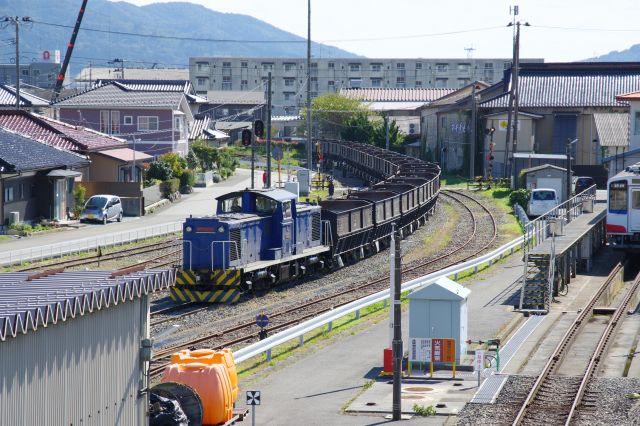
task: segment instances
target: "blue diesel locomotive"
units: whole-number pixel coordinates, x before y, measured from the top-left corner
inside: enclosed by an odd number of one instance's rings
[[[297,203],[295,195],[287,191],[276,189],[264,189],[236,191],[219,197],[216,216],[188,217],[183,225],[183,263],[178,273],[175,286],[171,288],[171,299],[180,302],[232,303],[238,301],[242,292],[264,288],[301,277],[315,269],[342,267],[344,258],[357,260],[376,252],[387,245],[391,234],[391,222],[399,225],[403,235],[409,234],[422,224],[435,206],[439,189],[439,166],[370,146],[339,141],[321,141],[326,161],[341,164],[342,168],[371,182],[378,182],[366,190],[350,193],[347,198],[321,201],[319,205]]]

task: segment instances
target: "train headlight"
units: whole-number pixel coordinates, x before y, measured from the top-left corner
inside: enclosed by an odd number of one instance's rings
[[[223,226],[219,226],[217,230],[218,230],[219,233],[223,233],[224,232],[224,228]]]
[[[185,229],[186,232],[192,232],[193,228],[190,226],[186,226]]]

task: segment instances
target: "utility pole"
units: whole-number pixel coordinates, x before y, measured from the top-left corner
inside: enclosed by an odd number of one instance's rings
[[[390,148],[389,128],[389,118],[388,113],[384,115],[385,131],[385,136],[386,150],[389,150]]]
[[[309,171],[309,180],[311,180],[312,168],[313,170],[312,161],[312,122],[311,99],[311,22],[311,0],[308,0],[308,27],[307,50],[307,95],[306,99],[307,121],[307,168]]]
[[[477,113],[476,94],[476,84],[474,81],[473,85],[471,97],[472,104],[471,117],[471,130],[470,153],[470,179],[474,180],[475,176],[475,168],[476,146]]]
[[[9,22],[15,26],[15,53],[16,75],[16,110],[20,110],[20,49],[19,32],[20,22],[31,22],[31,17],[21,17],[16,16],[14,17],[6,17],[2,20],[5,22]]]
[[[512,160],[509,154],[511,141],[512,127],[512,116],[514,100],[513,96],[514,78],[514,69],[516,58],[515,27],[516,17],[519,12],[519,8],[516,4],[512,9],[510,6],[510,14],[513,13],[513,21],[506,26],[513,26],[514,30],[512,38],[513,40],[513,47],[510,84],[508,100],[507,123],[507,128],[506,130],[504,166],[503,177],[511,176],[511,171],[510,171]]]
[[[266,139],[267,173],[267,177],[266,184],[267,188],[271,188],[271,124],[272,90],[272,75],[270,71],[268,74],[268,82],[267,87],[268,91],[267,98],[267,132]]]
[[[393,304],[391,308],[393,313],[393,335],[392,346],[393,368],[392,420],[396,421],[401,419],[401,380],[403,349],[403,345],[401,331],[401,265],[400,238],[400,231],[397,223],[392,223],[393,259],[393,272],[392,276],[393,292]]]

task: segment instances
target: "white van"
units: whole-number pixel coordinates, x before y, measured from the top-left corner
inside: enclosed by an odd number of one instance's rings
[[[540,188],[538,189],[533,189],[529,199],[527,212],[530,217],[537,217],[546,213],[559,205],[559,199],[555,189],[547,188]]]

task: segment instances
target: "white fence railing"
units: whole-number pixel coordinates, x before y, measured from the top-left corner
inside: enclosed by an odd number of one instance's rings
[[[264,352],[268,352],[273,348],[298,337],[303,344],[304,334],[322,326],[329,325],[334,321],[344,316],[358,311],[366,307],[389,298],[389,290],[383,290],[320,315],[312,319],[269,337],[263,340],[245,347],[234,352],[235,362],[241,362]],[[520,237],[487,254],[463,263],[449,267],[416,279],[407,282],[402,285],[402,291],[409,291],[424,285],[432,283],[442,277],[451,276],[455,278],[463,272],[471,270],[477,271],[484,264],[490,264],[504,257],[506,253],[511,254],[522,245],[524,237]]]
[[[160,236],[171,234],[182,230],[182,222],[172,222],[169,223],[140,228],[128,231],[103,235],[48,245],[18,250],[9,250],[5,252],[0,252],[0,266],[8,266],[20,264],[33,261],[58,258],[67,255],[96,251],[100,246],[101,248],[125,244]]]

